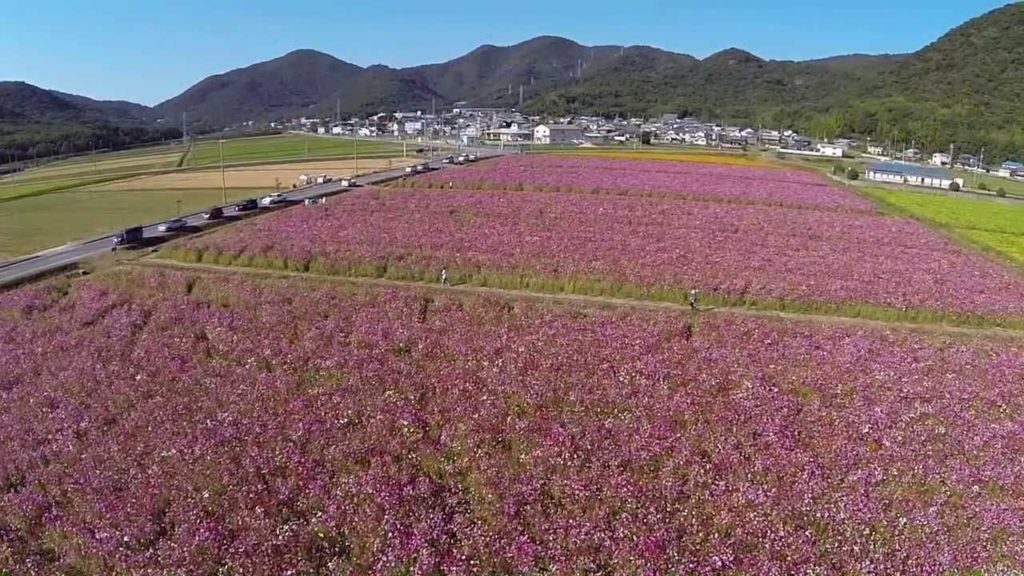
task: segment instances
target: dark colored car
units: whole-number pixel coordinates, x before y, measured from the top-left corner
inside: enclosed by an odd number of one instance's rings
[[[220,207],[213,207],[207,211],[202,214],[203,219],[208,221],[212,220],[216,220],[220,219],[224,217],[224,210]]]
[[[240,212],[249,211],[258,209],[259,205],[257,199],[247,199],[235,205],[235,211]]]
[[[141,226],[138,226],[125,229],[116,235],[114,236],[113,243],[115,247],[120,246],[125,246],[136,243],[142,240],[144,236],[144,231]]]

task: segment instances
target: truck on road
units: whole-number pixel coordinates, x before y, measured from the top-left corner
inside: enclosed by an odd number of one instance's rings
[[[126,246],[140,242],[144,237],[144,229],[140,226],[136,226],[134,227],[126,228],[114,236],[113,240],[113,244],[115,247]]]

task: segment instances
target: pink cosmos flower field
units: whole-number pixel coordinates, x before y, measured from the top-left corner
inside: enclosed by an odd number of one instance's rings
[[[0,565],[14,574],[321,573],[438,574],[607,572],[656,574],[961,573],[1021,569],[1024,556],[1021,453],[1024,449],[1024,349],[1020,341],[994,341],[723,315],[695,318],[673,313],[579,308],[402,290],[341,288],[314,283],[135,269],[114,271],[67,285],[58,280],[0,295]]]
[[[630,197],[554,193],[367,189],[334,198],[324,206],[299,207],[261,218],[186,243],[187,250],[236,258],[259,256],[280,259],[302,267],[315,260],[327,269],[344,269],[369,263],[438,271],[443,267],[469,272],[481,271],[562,279],[600,279],[649,287],[699,288],[707,293],[731,297],[920,309],[982,315],[1024,315],[1024,279],[1006,267],[956,245],[914,221],[876,215]]]
[[[461,188],[514,189],[655,196],[861,212],[875,212],[872,202],[830,183],[819,175],[798,170],[656,160],[631,160],[550,155],[515,155],[436,172],[415,178],[408,183],[412,187],[421,182],[441,186],[451,183]]]

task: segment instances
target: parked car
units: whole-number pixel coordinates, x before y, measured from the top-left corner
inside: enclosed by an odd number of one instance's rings
[[[137,226],[124,229],[113,238],[113,244],[115,247],[124,246],[136,243],[140,241],[144,238],[144,230],[141,226]]]
[[[343,178],[341,181],[341,185],[344,187],[355,187],[358,185],[355,178]]]
[[[220,219],[224,217],[224,210],[220,207],[213,207],[208,210],[202,214],[202,218],[207,221],[216,220]]]
[[[472,153],[468,154],[467,158],[469,162],[476,162],[478,159],[478,155],[475,153]]]
[[[242,212],[249,211],[257,209],[259,205],[257,199],[247,199],[235,205],[235,212]]]
[[[451,155],[449,155],[444,157],[441,161],[444,164],[450,164],[454,162],[455,161],[455,157]]]
[[[165,233],[177,231],[184,229],[188,225],[186,221],[180,218],[176,218],[160,224],[158,226],[158,232]]]
[[[264,207],[268,207],[280,204],[287,202],[287,198],[283,194],[279,193],[274,193],[259,199],[259,205]]]
[[[468,162],[468,155],[464,154],[463,154],[457,157],[457,163],[462,164]]]
[[[413,166],[407,166],[405,169],[405,173],[409,174],[413,173],[417,171],[417,167]]]

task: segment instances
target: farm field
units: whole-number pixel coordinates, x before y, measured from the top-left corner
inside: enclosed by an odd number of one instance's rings
[[[328,174],[338,178],[355,175],[367,173],[410,165],[414,163],[414,159],[392,158],[387,159],[340,160],[257,165],[225,169],[224,178],[228,187],[273,190],[278,179],[283,188],[290,188],[302,174]],[[221,184],[221,173],[219,169],[208,169],[147,176],[90,186],[88,190],[127,190],[150,189],[160,190],[179,189],[219,188]]]
[[[552,155],[548,156],[524,155],[506,157],[461,168],[433,173],[406,181],[406,187],[447,187],[451,182],[463,189],[494,190],[523,190],[662,197],[696,200],[867,212],[876,211],[872,203],[833,185],[816,174],[801,171],[770,168],[614,158],[598,158]]]
[[[182,190],[66,191],[0,203],[0,260],[36,252],[74,241],[101,235],[131,225],[156,222],[161,219],[173,217],[177,212],[177,201],[181,200],[182,213],[195,212],[221,203],[222,191],[218,189]],[[249,189],[228,189],[229,202],[254,196],[257,191]]]
[[[179,198],[184,212],[193,212],[221,202],[221,179],[218,154],[216,166],[197,170],[177,168],[186,149],[178,144],[73,158],[29,170],[0,180],[0,260],[51,248],[71,241],[111,232],[123,226],[144,222],[154,222],[175,216]],[[310,137],[310,157],[336,159],[306,162],[295,156],[296,145],[305,153],[305,139],[299,135],[234,139],[225,143],[226,164],[237,164],[225,172],[230,200],[252,197],[273,190],[279,177],[283,188],[289,188],[301,173],[332,173],[337,176],[350,175],[356,162],[351,159],[352,141]],[[402,165],[412,160],[401,158],[402,148],[389,143],[359,142],[359,173]],[[208,151],[209,142],[199,142],[195,149],[201,160]],[[278,162],[241,166],[236,165],[262,159],[278,158]]]
[[[360,157],[375,158],[400,157],[403,153],[402,145],[384,141],[362,140],[343,138],[286,134],[279,135],[225,140],[223,146],[225,164],[264,163],[283,160],[296,160],[326,158],[350,158],[356,152]],[[197,140],[184,163],[185,166],[196,167],[219,165],[221,159],[218,140]],[[412,149],[408,151],[410,156],[419,145],[409,144]]]
[[[885,189],[868,189],[865,193],[897,211],[936,224],[1005,256],[1024,265],[1024,204],[993,200],[950,197],[943,195]]]
[[[97,182],[105,182],[143,173],[174,168],[184,152],[184,148],[177,146],[160,146],[138,150],[98,154],[94,156],[85,156],[54,163],[3,178],[0,182],[0,202],[7,200],[71,189]]]
[[[447,267],[456,281],[479,285],[681,301],[692,286],[703,291],[710,302],[850,315],[968,321],[970,316],[1024,317],[1024,279],[981,255],[970,253],[913,221],[874,215],[632,197],[549,193],[440,190],[366,189],[344,195],[325,206],[295,208],[183,243],[168,254],[183,261],[302,270],[344,275],[435,280],[442,267]]]
[[[968,188],[977,189],[979,184],[984,183],[991,192],[995,192],[1002,188],[1008,193],[1019,196],[1024,196],[1024,181],[1004,178],[987,174],[977,174],[973,172],[961,170],[956,170],[957,176],[963,178]]]
[[[116,180],[150,172],[173,169],[181,157],[182,151],[168,152],[166,148],[162,147],[143,154],[137,151],[130,154],[113,153],[109,155],[96,155],[95,162],[89,162],[80,158],[28,170],[0,180],[0,203],[8,201],[80,188],[91,184]]]
[[[739,152],[710,151],[706,148],[670,148],[662,146],[652,146],[641,149],[634,149],[625,147],[577,147],[565,149],[553,149],[544,151],[544,155],[555,156],[592,157],[613,159],[654,160],[705,163],[757,167],[772,167],[778,165],[756,155]]]
[[[22,344],[0,348],[0,564],[27,573],[165,573],[186,566],[198,573],[581,573],[586,571],[711,574],[874,573],[956,574],[1013,572],[1023,566],[1021,459],[1006,456],[1024,451],[1024,342],[792,321],[547,304],[415,289],[387,289],[124,267],[75,281],[56,280],[0,294],[0,340]]]

